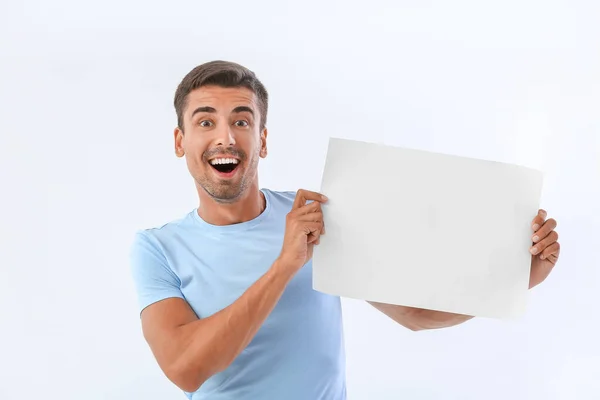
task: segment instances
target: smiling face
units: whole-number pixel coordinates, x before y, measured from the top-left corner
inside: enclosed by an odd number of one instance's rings
[[[260,130],[261,122],[259,109],[256,96],[253,91],[244,87],[227,88],[216,86],[203,86],[190,92],[187,98],[187,105],[183,114],[183,130],[175,128],[175,150],[178,157],[185,157],[188,168],[197,185],[215,201],[223,203],[236,202],[253,184],[257,185],[257,171],[259,158],[267,156],[266,141],[267,129]]]

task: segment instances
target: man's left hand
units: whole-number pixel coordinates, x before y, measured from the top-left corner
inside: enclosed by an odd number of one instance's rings
[[[545,280],[552,270],[558,260],[560,252],[560,245],[558,242],[558,234],[555,230],[557,223],[554,219],[546,219],[548,213],[544,210],[540,209],[537,216],[532,220],[532,245],[529,250],[532,256],[530,279],[529,287],[532,288]]]

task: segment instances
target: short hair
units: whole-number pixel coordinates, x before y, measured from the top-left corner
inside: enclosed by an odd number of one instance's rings
[[[183,113],[187,106],[187,101],[189,93],[194,90],[203,86],[215,85],[226,88],[244,87],[252,91],[257,96],[260,115],[260,130],[262,131],[266,125],[268,106],[268,93],[265,87],[257,77],[254,72],[243,66],[234,62],[215,60],[200,65],[191,70],[182,80],[176,89],[174,100],[174,106],[176,111],[178,127],[183,131]]]

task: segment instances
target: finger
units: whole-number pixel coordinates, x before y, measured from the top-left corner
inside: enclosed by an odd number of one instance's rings
[[[557,226],[557,221],[551,218],[544,222],[542,226],[536,231],[532,237],[532,242],[536,243],[542,240],[550,234]]]
[[[540,258],[543,259],[547,259],[552,262],[555,263],[558,258],[560,254],[560,245],[557,241],[549,246],[540,254]]]
[[[552,231],[549,235],[532,246],[531,251],[533,255],[539,254],[552,244],[557,242],[558,238],[558,234],[556,231]]]
[[[308,236],[308,239],[307,244],[319,244],[320,242],[320,236],[312,234]]]
[[[320,235],[320,232],[322,228],[322,222],[311,221],[309,222],[305,222],[303,226],[303,231],[304,229],[305,234],[315,234]]]
[[[322,212],[318,211],[317,212],[313,212],[305,214],[304,214],[298,218],[299,221],[308,222],[317,222],[322,223],[323,221],[323,216]],[[322,231],[322,226],[321,229]]]
[[[299,217],[303,215],[321,211],[321,203],[317,202],[318,201],[314,201],[310,203],[303,206],[292,211],[295,215]]]
[[[307,235],[307,239],[309,244],[313,243],[319,239],[320,238],[320,234],[322,227],[322,223],[320,222],[307,222],[304,226],[304,231]]]
[[[534,232],[538,230],[544,223],[545,220],[547,216],[547,212],[545,210],[541,209],[540,209],[535,217],[532,222],[532,228]]]
[[[321,202],[325,202],[328,200],[327,197],[319,193],[302,189],[297,191],[295,199],[293,204],[292,209],[297,209],[305,205],[307,201],[311,200]]]

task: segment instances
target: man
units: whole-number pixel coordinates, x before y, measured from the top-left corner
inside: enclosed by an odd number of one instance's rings
[[[228,400],[233,399],[340,400],[346,398],[345,362],[340,299],[312,290],[312,253],[325,229],[320,205],[327,200],[323,195],[309,191],[279,192],[259,188],[257,169],[259,159],[267,156],[267,92],[254,73],[235,63],[216,61],[198,66],[186,75],[176,90],[174,102],[178,124],[174,132],[175,154],[184,157],[197,189],[200,206],[183,217],[161,227],[138,232],[133,245],[131,263],[139,298],[144,336],[164,374],[192,399]],[[547,278],[559,255],[555,221],[541,210],[532,223],[532,259],[530,288]],[[469,316],[373,303],[380,310],[405,327],[415,330],[449,327],[469,320]]]

